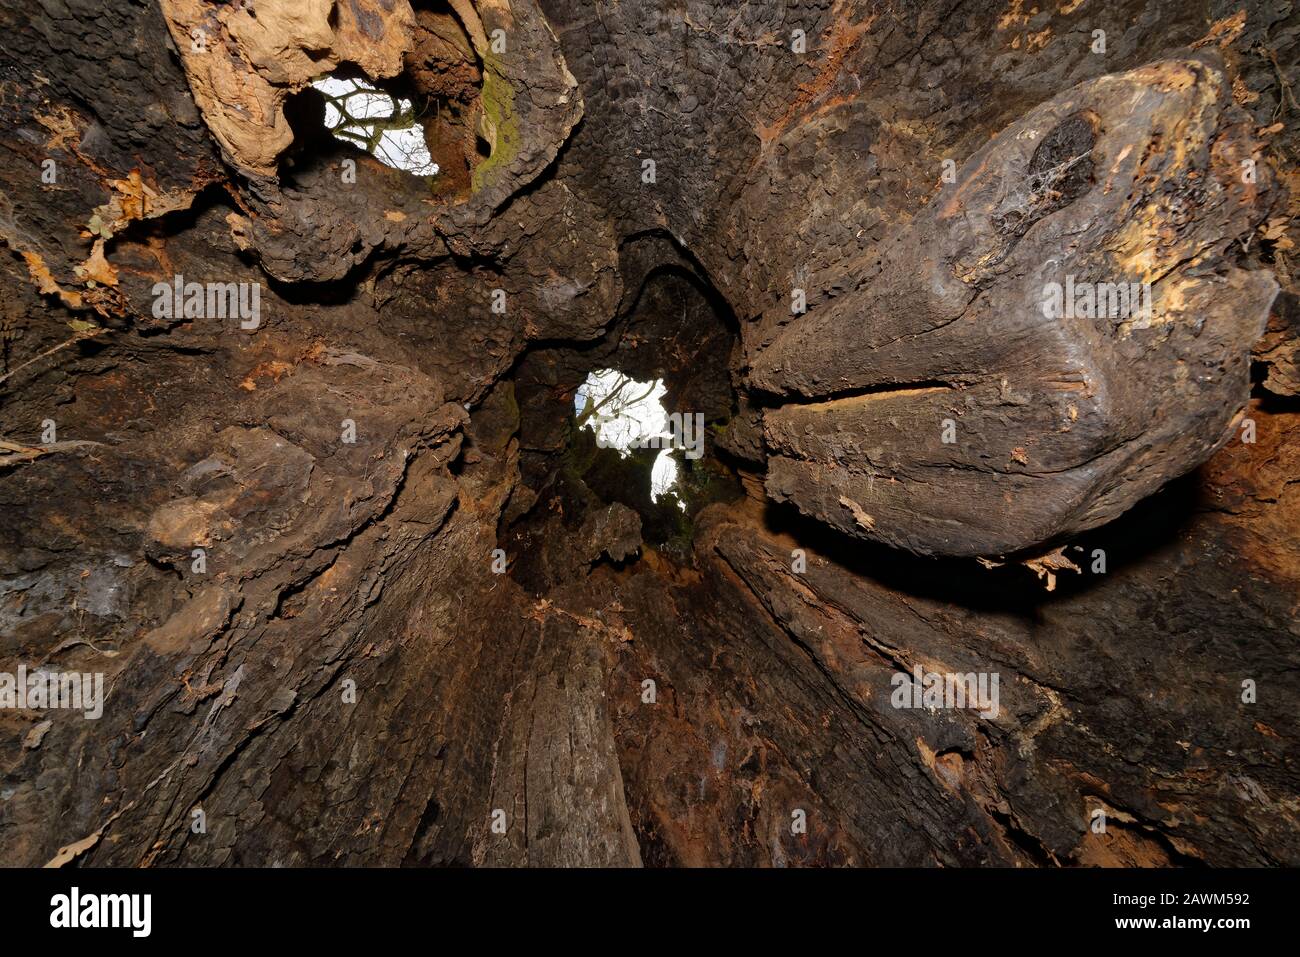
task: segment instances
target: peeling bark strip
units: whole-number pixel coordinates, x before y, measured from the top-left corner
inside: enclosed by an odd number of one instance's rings
[[[1261,335],[1278,286],[1270,273],[1234,267],[1228,246],[1247,239],[1271,208],[1268,180],[1242,177],[1243,166],[1259,149],[1221,71],[1194,61],[1167,61],[1085,83],[1032,111],[977,152],[917,220],[862,254],[867,277],[860,290],[831,300],[789,324],[753,357],[750,383],[787,403],[766,413],[769,494],[846,532],[926,554],[983,555],[1023,551],[1106,523],[1164,484],[1202,463],[1231,437],[1248,395],[1250,350]],[[875,518],[867,525],[841,503],[855,500]],[[918,380],[944,384],[924,392],[905,387]]]
[[[950,0],[660,4],[651,0],[141,0],[0,3],[0,455],[0,674],[104,675],[95,718],[28,697],[0,710],[0,865],[1034,866],[1300,863],[1294,716],[1300,712],[1300,468],[1295,261],[1300,44],[1284,2],[1245,0],[1225,18],[1205,0],[991,5]],[[651,496],[654,451],[604,449],[575,419],[575,391],[603,368],[664,385],[665,412],[704,426],[671,496]],[[431,105],[421,121],[439,176],[417,178],[329,135],[311,81],[355,68],[381,88]]]
[[[407,0],[259,0],[255,3],[213,3],[208,0],[158,0],[206,124],[233,164],[250,175],[273,176],[278,158],[294,138],[283,111],[286,96],[345,63],[352,63],[375,80],[399,74],[403,56],[411,47],[414,16]]]

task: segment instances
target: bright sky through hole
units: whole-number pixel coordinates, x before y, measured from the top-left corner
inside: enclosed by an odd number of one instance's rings
[[[439,173],[439,166],[433,162],[425,140],[423,127],[413,119],[409,127],[383,130],[375,140],[375,128],[365,120],[386,120],[393,117],[395,105],[399,115],[412,113],[412,100],[396,98],[363,80],[327,77],[312,83],[313,87],[327,95],[325,125],[337,139],[365,149],[386,165],[420,176],[431,176]],[[335,102],[342,105],[348,116],[344,116]]]
[[[672,488],[678,478],[678,463],[671,455],[672,436],[663,402],[666,388],[661,380],[638,382],[615,370],[602,370],[589,373],[587,380],[575,393],[575,411],[581,426],[595,430],[600,446],[617,448],[623,456],[627,456],[631,445],[639,440],[659,438],[661,449],[653,465],[651,477],[651,500],[655,501]],[[590,402],[590,414],[584,419]],[[685,503],[679,501],[679,505],[684,509]]]

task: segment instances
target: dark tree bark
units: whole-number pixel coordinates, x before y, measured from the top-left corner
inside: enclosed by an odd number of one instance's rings
[[[0,676],[22,669],[104,674],[103,716],[59,708],[0,707],[0,863],[11,865],[1087,865],[1298,864],[1296,733],[1300,578],[1295,251],[1300,23],[1289,0],[1072,2],[1026,11],[1020,2],[593,3],[589,0],[0,2],[0,283]],[[648,454],[619,457],[574,423],[574,393],[591,370],[665,380],[668,408],[705,416],[708,446],[672,500],[651,499]],[[312,81],[333,73],[365,78],[414,106],[439,176],[415,177],[328,135]],[[921,673],[997,676],[996,709],[897,707],[898,678]],[[1150,312],[1044,314],[1043,289],[1071,284],[1149,283]],[[179,281],[257,289],[257,315],[196,309],[158,307]]]

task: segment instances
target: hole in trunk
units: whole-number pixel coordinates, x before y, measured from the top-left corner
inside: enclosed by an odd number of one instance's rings
[[[575,549],[571,538],[589,533],[592,522],[616,505],[632,510],[639,520],[641,542],[678,564],[691,565],[696,516],[711,503],[738,499],[743,493],[735,470],[714,443],[735,410],[728,360],[736,337],[725,305],[709,285],[685,266],[653,267],[605,336],[593,343],[549,345],[531,350],[517,368],[514,382],[520,414],[520,469],[531,505],[525,513],[508,516],[501,535],[518,581],[539,594],[566,576],[561,553],[590,553],[597,543],[585,541]]]
[[[282,160],[282,181],[294,182],[293,171],[337,160],[339,153],[364,152],[388,167],[410,173],[415,181],[423,181],[436,196],[455,202],[469,197],[473,170],[491,152],[480,134],[482,64],[463,25],[446,2],[415,5],[416,24],[413,49],[406,55],[401,76],[375,80],[348,63],[288,99],[284,111],[294,133],[294,142]]]
[[[597,448],[617,450],[623,458],[635,449],[657,449],[650,477],[650,498],[655,503],[677,485],[680,471],[673,451],[685,449],[697,459],[702,453],[703,436],[693,428],[696,420],[690,413],[668,413],[664,406],[665,387],[662,379],[640,382],[616,370],[607,369],[591,372],[575,394],[575,415],[578,428],[588,428],[596,435]],[[686,504],[678,499],[678,504],[683,510]]]
[[[314,82],[312,86],[325,100],[324,126],[336,139],[364,150],[386,165],[420,176],[435,176],[441,168],[433,160],[425,140],[424,115],[431,105],[427,99],[417,108],[415,100],[397,95],[376,87],[365,79],[331,76]]]

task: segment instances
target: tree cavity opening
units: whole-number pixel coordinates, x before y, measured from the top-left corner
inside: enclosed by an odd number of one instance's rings
[[[386,165],[422,177],[438,175],[440,167],[433,159],[425,137],[425,130],[412,99],[397,96],[360,78],[329,76],[310,84],[325,98],[325,126],[335,138],[364,150]]]
[[[575,419],[579,428],[589,428],[595,433],[598,447],[617,449],[623,458],[638,449],[659,449],[651,471],[651,501],[656,502],[675,490],[680,478],[680,467],[674,453],[680,451],[697,459],[703,453],[703,433],[689,413],[669,413],[663,404],[667,389],[662,379],[638,381],[617,370],[606,369],[590,372],[585,382],[574,393]],[[687,506],[679,496],[676,503],[683,511]]]
[[[487,158],[479,142],[484,134],[483,64],[464,25],[446,0],[424,0],[413,4],[415,23],[412,48],[404,55],[402,72],[382,79],[367,75],[356,63],[345,62],[288,97],[284,110],[295,140],[282,159],[281,176],[300,185],[312,183],[312,175],[322,169],[336,167],[340,158],[372,157],[382,166],[411,176],[410,184],[423,183],[430,195],[447,204],[461,202],[472,195],[474,169]]]

